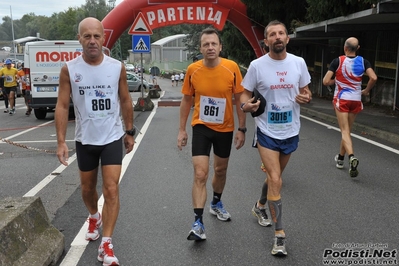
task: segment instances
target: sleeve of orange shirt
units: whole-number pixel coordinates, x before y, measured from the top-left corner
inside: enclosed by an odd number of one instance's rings
[[[24,69],[23,71],[22,69],[17,72],[17,73],[19,80],[20,81],[22,86],[22,90],[25,90],[26,89],[26,85],[25,76]]]

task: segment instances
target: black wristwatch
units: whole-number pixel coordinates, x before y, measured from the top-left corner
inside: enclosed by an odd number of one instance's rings
[[[134,128],[130,130],[127,130],[124,132],[128,135],[133,136],[136,134],[136,128]]]
[[[239,131],[243,132],[245,134],[247,132],[247,128],[246,127],[242,128],[239,127],[238,130]]]

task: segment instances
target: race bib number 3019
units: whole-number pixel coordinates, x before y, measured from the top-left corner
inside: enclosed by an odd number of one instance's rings
[[[218,98],[206,96],[201,96],[200,101],[200,112],[199,117],[202,121],[206,122],[219,124],[223,124],[224,120],[224,116],[226,107],[226,99],[224,98]]]

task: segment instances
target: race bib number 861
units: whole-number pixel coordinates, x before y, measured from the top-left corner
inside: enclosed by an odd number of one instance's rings
[[[211,123],[222,124],[224,121],[224,117],[226,105],[226,99],[224,98],[218,98],[206,96],[201,96],[200,101],[200,112],[199,116],[202,121]]]

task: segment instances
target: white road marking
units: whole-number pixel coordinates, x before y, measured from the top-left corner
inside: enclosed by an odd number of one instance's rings
[[[351,133],[352,138],[353,137],[369,143],[376,146],[386,150],[390,151],[394,153],[399,154],[399,150],[393,148],[383,144],[377,142],[363,137],[355,134]],[[308,120],[323,126],[327,127],[328,129],[332,129],[337,131],[340,132],[340,129],[338,128],[324,123],[303,115],[301,115],[301,117]]]
[[[85,240],[85,234],[88,228],[88,220],[86,220],[79,232],[75,237],[68,252],[63,260],[59,266],[72,266],[77,265],[87,246],[89,241]],[[133,149],[130,153],[125,155],[122,162],[122,168],[119,183],[120,183],[127,169],[143,138],[155,114],[158,107],[158,101],[154,101],[154,108],[143,126],[140,130],[140,132],[135,139],[135,144]],[[98,203],[98,211],[102,212],[103,205],[104,201],[103,195],[100,196]]]
[[[39,128],[54,122],[54,120],[50,121],[49,121],[45,123],[39,125],[17,133],[6,138],[3,139],[10,140],[16,137],[31,131]]]
[[[32,197],[36,195],[38,193],[46,186],[56,177],[59,176],[60,173],[65,170],[67,166],[61,164],[58,168],[55,169],[52,173],[47,176],[40,182],[22,197]],[[76,158],[76,153],[69,157],[68,162],[69,166]]]

